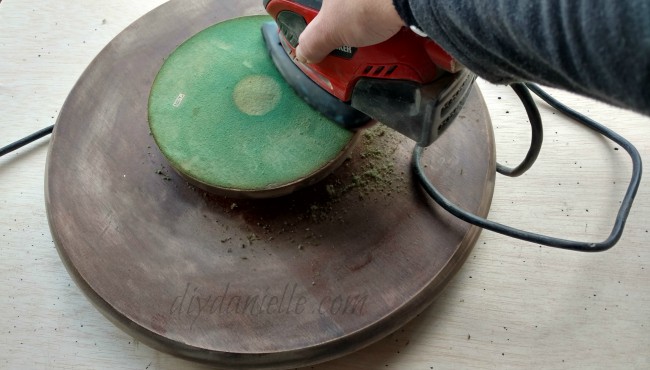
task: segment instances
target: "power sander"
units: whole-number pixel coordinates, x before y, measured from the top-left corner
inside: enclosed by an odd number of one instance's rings
[[[276,21],[263,25],[262,30],[267,47],[276,66],[289,85],[311,106],[338,124],[349,129],[359,128],[372,118],[425,146],[431,145],[455,119],[465,103],[476,76],[463,67],[437,44],[405,27],[389,40],[373,46],[359,48],[343,46],[333,52],[318,64],[308,65],[296,60],[296,49],[300,35],[317,14],[322,4],[321,0],[264,0],[265,9]]]

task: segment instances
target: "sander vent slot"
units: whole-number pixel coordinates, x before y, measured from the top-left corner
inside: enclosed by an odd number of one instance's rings
[[[462,105],[458,105],[455,110],[445,117],[442,123],[442,124],[439,125],[438,130],[440,132],[456,117],[462,107]]]
[[[445,117],[446,116],[453,116],[458,109],[455,105],[457,105],[459,99],[464,99],[469,92],[467,84],[474,81],[466,79],[462,83],[461,88],[457,89],[451,97],[446,100],[441,110],[441,116]],[[453,112],[449,113],[448,110],[455,108]]]
[[[398,66],[396,65],[388,66],[384,65],[378,66],[373,66],[367,65],[363,71],[364,76],[365,75],[370,75],[376,77],[387,77],[391,75],[396,70]]]
[[[390,67],[385,74],[385,76],[389,76],[396,70],[398,66],[396,65],[394,65]]]

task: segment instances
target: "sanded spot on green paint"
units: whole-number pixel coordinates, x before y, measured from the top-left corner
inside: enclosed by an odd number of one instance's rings
[[[282,95],[281,87],[273,78],[263,75],[253,75],[245,78],[236,85],[233,94],[233,98],[236,105],[241,111],[249,115],[260,116],[266,114],[276,107],[280,100]]]
[[[260,31],[261,25],[272,18],[265,16],[238,18],[216,24],[195,35],[180,46],[168,57],[155,80],[149,99],[149,123],[152,134],[163,154],[178,171],[205,184],[225,189],[248,190],[271,189],[295,182],[317,172],[340,155],[352,140],[353,134],[341,128],[315,111],[293,92],[277,71],[268,54]]]

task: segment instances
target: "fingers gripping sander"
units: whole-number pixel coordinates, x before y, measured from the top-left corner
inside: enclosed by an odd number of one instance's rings
[[[321,6],[322,0],[264,0],[264,6],[275,21],[263,25],[262,32],[268,49],[274,63],[285,79],[304,100],[331,120],[348,129],[359,128],[372,118],[414,140],[421,146],[429,146],[453,122],[464,104],[476,77],[460,65],[440,47],[428,38],[420,36],[405,27],[389,40],[373,46],[358,48],[343,46],[333,52],[318,64],[307,65],[296,60],[296,50],[300,35],[317,14]]]

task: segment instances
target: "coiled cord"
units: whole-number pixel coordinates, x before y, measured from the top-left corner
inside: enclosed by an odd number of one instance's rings
[[[541,129],[541,119],[536,108],[531,109],[535,104],[527,90],[532,91],[551,106],[581,124],[595,131],[620,145],[631,156],[633,168],[630,182],[623,200],[621,204],[612,230],[607,239],[601,242],[588,242],[563,239],[518,229],[482,218],[464,210],[447,200],[433,185],[425,175],[421,162],[421,158],[424,147],[416,146],[413,152],[412,165],[415,175],[426,192],[435,202],[456,217],[473,225],[511,237],[530,242],[547,246],[570,250],[586,252],[597,252],[607,250],[617,243],[622,235],[633,201],[636,195],[640,184],[642,169],[642,161],[638,150],[627,140],[612,130],[568,107],[553,98],[535,84],[514,84],[513,88],[520,98],[527,110],[533,131],[533,137],[530,150],[523,163],[513,170],[502,167],[501,173],[511,176],[521,174],[533,164],[541,147],[541,136],[535,132]]]

